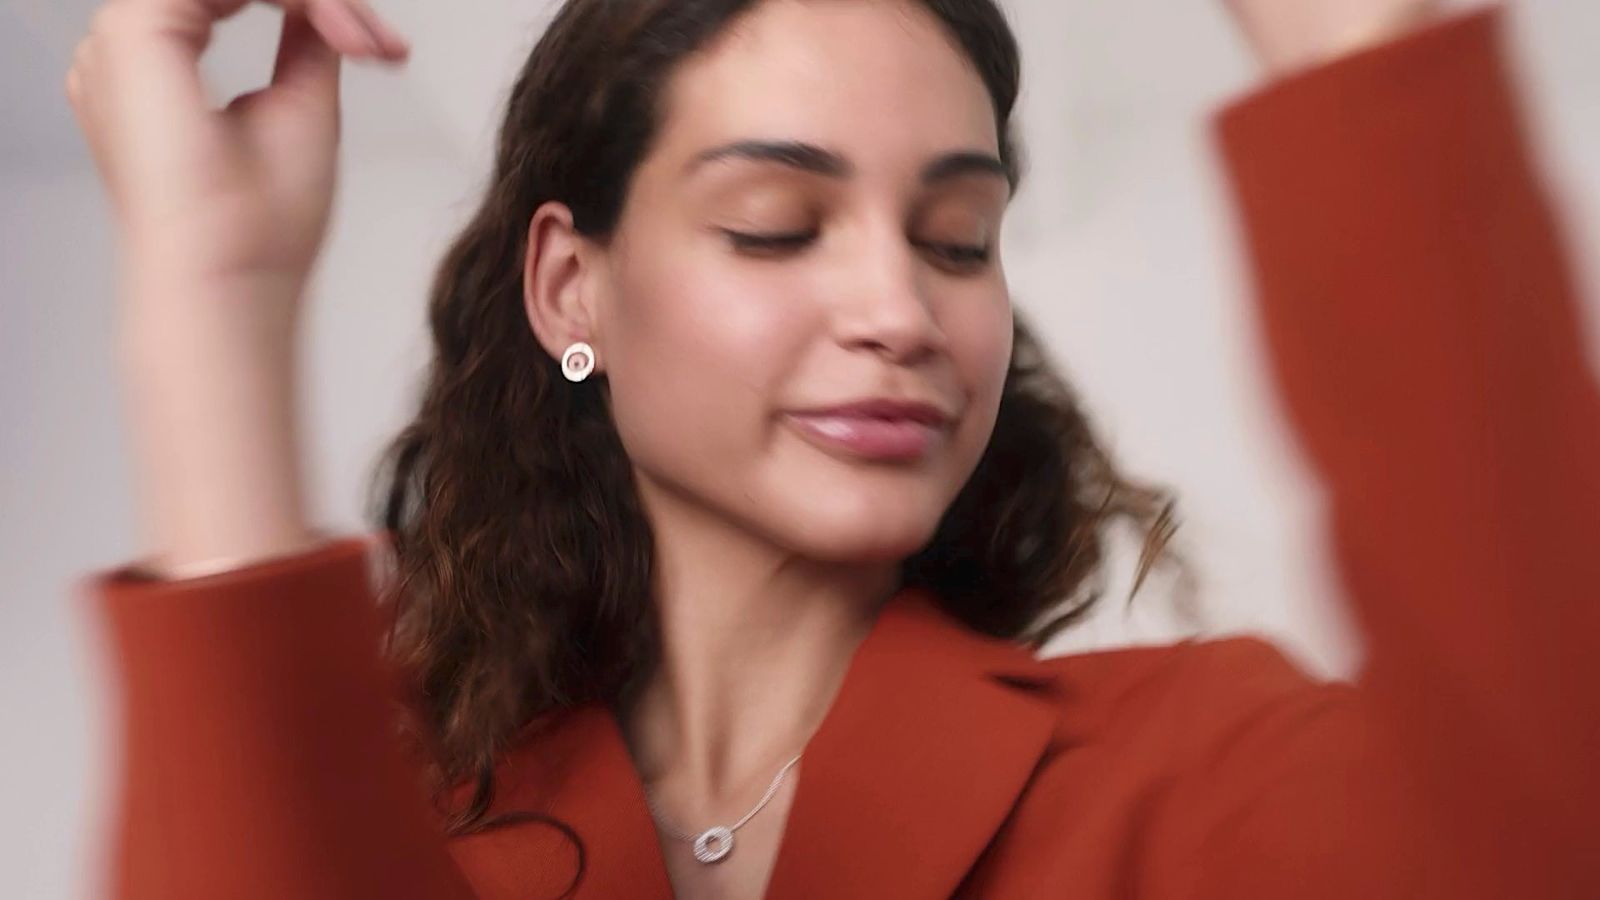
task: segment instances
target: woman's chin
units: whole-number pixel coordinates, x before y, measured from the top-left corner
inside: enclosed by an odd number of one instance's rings
[[[791,549],[809,558],[836,563],[877,563],[902,561],[920,551],[933,536],[938,521],[922,517],[891,520],[880,515],[841,519],[837,521],[815,520],[790,537]]]
[[[945,510],[946,492],[926,479],[907,479],[886,483],[844,483],[818,484],[802,494],[789,490],[767,494],[767,501],[756,508],[764,529],[793,551],[820,561],[874,563],[904,560],[921,550],[933,537]]]

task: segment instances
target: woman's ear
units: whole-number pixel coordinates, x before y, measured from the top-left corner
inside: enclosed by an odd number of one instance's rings
[[[573,342],[584,341],[596,347],[596,357],[600,356],[594,290],[596,272],[590,270],[596,264],[587,241],[574,227],[570,209],[563,203],[550,201],[541,205],[532,216],[528,228],[523,278],[524,304],[530,327],[543,348],[555,359],[560,360],[566,348]]]

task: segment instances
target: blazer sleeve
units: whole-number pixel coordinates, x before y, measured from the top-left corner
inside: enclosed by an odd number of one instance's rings
[[[466,898],[472,894],[449,856],[422,779],[396,738],[394,679],[380,657],[381,628],[363,539],[348,537],[307,553],[215,576],[168,582],[141,580],[125,569],[96,574],[85,585],[110,637],[123,723],[121,791],[113,821],[113,896],[125,898]]]
[[[1584,339],[1583,311],[1550,204],[1537,175],[1502,48],[1505,13],[1493,9],[1451,19],[1397,41],[1273,84],[1221,111],[1216,128],[1252,262],[1256,310],[1281,404],[1326,490],[1326,535],[1346,597],[1364,631],[1367,657],[1353,696],[1304,711],[1299,729],[1270,713],[1222,755],[1217,771],[1257,785],[1267,773],[1283,774],[1286,792],[1234,792],[1236,807],[1211,835],[1215,866],[1203,896],[1314,896],[1320,870],[1297,863],[1330,820],[1390,835],[1393,822],[1361,821],[1405,806],[1373,791],[1411,794],[1435,862],[1456,866],[1482,896],[1600,897],[1600,646],[1600,396]],[[1396,765],[1385,775],[1314,765],[1341,742]],[[1332,866],[1361,866],[1361,859],[1323,857]]]

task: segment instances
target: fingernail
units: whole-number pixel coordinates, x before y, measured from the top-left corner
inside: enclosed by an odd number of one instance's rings
[[[351,5],[366,31],[371,38],[375,48],[386,55],[402,55],[409,50],[409,44],[403,36],[379,17],[370,7],[363,3],[358,3]]]

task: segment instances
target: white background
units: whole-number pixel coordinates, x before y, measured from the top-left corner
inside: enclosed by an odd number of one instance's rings
[[[1200,601],[1209,630],[1264,630],[1320,674],[1347,673],[1357,658],[1318,544],[1316,493],[1280,424],[1262,371],[1235,242],[1209,142],[1208,113],[1252,84],[1255,73],[1217,3],[1206,0],[1010,0],[1026,63],[1023,127],[1032,171],[1007,225],[1005,254],[1015,293],[1089,403],[1108,441],[1131,471],[1173,485],[1184,499],[1183,548],[1200,573]],[[73,580],[133,553],[131,497],[112,359],[112,245],[105,205],[60,87],[70,54],[95,5],[87,0],[0,0],[0,897],[51,898],[90,895],[99,878],[94,829],[105,807],[112,728],[101,687],[104,650]],[[359,528],[362,495],[375,451],[405,418],[426,346],[422,325],[424,291],[442,247],[474,205],[505,89],[552,8],[548,2],[380,0],[379,5],[414,39],[414,59],[403,73],[353,67],[345,74],[347,125],[341,201],[308,326],[308,440],[322,522]],[[1600,4],[1578,0],[1525,0],[1514,20],[1514,36],[1574,250],[1593,258],[1600,187]],[[255,87],[269,72],[277,16],[258,7],[226,26],[207,62],[222,96]],[[1166,638],[1175,630],[1159,583],[1126,614],[1117,598],[1055,650]]]

